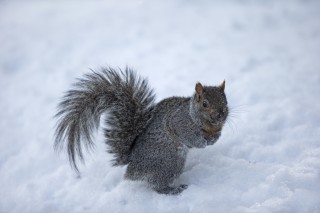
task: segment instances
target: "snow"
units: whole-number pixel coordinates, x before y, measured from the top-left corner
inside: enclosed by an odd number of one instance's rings
[[[1,135],[0,176],[0,212],[190,212],[239,212],[251,213],[284,212],[315,213],[320,212],[320,57],[320,2],[315,0],[270,0],[192,1],[188,0],[164,1],[141,0],[123,1],[7,1],[0,1],[0,131]],[[111,168],[111,155],[106,153],[101,132],[97,132],[95,152],[86,155],[86,165],[81,167],[81,177],[77,177],[68,164],[66,153],[59,155],[53,151],[53,140],[56,106],[64,92],[69,89],[76,78],[92,69],[97,69],[107,65],[123,68],[127,65],[137,70],[139,74],[148,78],[150,83],[157,93],[157,101],[173,95],[188,96],[193,93],[195,83],[199,81],[205,84],[216,85],[226,79],[226,90],[232,114],[218,143],[205,149],[195,149],[190,151],[184,172],[176,182],[188,184],[189,188],[178,196],[159,195],[142,183],[123,180],[125,167]]]

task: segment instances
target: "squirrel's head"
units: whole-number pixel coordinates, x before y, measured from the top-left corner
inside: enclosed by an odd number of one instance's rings
[[[227,118],[228,114],[228,109],[226,96],[224,91],[225,87],[225,80],[218,86],[204,86],[198,82],[195,87],[195,92],[193,100],[193,108],[196,112],[195,113],[197,117],[201,122],[202,126],[203,124],[205,128],[221,128],[225,122]]]

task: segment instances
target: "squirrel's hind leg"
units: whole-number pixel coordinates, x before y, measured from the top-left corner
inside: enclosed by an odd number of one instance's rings
[[[171,186],[161,187],[157,187],[153,188],[156,189],[154,190],[161,194],[174,195],[180,194],[183,191],[188,188],[188,185],[184,184],[182,184],[178,186],[169,187]]]
[[[143,180],[147,182],[149,182],[150,186],[157,192],[160,194],[175,195],[179,194],[183,191],[188,188],[188,185],[184,184],[183,184],[176,186],[170,186],[168,183],[173,181],[166,181],[164,184],[164,181],[159,181],[159,179],[150,178],[150,175],[148,179],[147,176],[149,175],[145,174],[143,175],[136,171],[133,171],[131,167],[128,166],[125,176],[126,179],[135,180]]]

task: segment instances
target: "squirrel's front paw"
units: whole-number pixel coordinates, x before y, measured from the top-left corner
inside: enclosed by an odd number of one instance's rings
[[[206,137],[207,143],[208,145],[212,145],[220,138],[221,134],[221,132],[218,133],[213,135],[207,138]]]

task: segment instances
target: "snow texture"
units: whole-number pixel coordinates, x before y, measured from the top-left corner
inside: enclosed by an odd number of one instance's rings
[[[13,1],[1,0],[0,5],[0,150],[0,212],[36,212],[177,212],[266,213],[270,212],[311,213],[320,213],[320,22],[320,1],[304,0],[230,0],[214,0],[110,1]],[[53,137],[56,107],[65,90],[70,89],[73,82],[87,72],[107,65],[123,68],[128,65],[147,78],[157,94],[157,101],[170,96],[190,96],[197,81],[211,86],[226,80],[226,90],[232,114],[218,143],[205,149],[190,150],[184,172],[176,182],[190,185],[188,189],[178,196],[159,195],[142,183],[123,180],[125,167],[111,168],[111,155],[107,153],[100,130],[96,134],[96,147],[93,153],[86,155],[86,165],[81,167],[81,177],[77,177],[69,166],[66,152],[59,155],[53,152]]]

